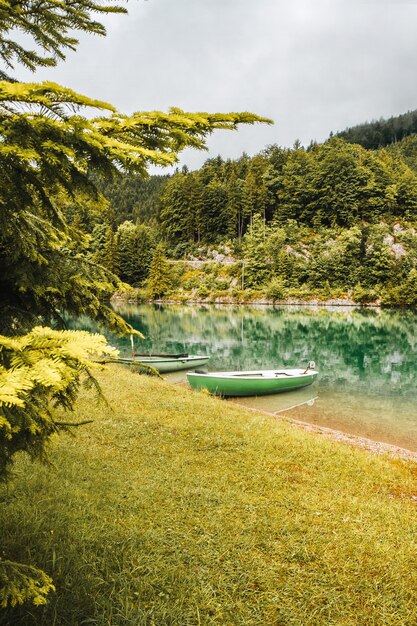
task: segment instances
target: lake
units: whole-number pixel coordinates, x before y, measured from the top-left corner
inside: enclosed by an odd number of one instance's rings
[[[265,369],[305,367],[309,360],[314,360],[319,374],[317,383],[301,390],[265,397],[244,399],[245,405],[273,413],[285,412],[291,418],[394,444],[417,452],[417,316],[416,312],[346,307],[298,307],[194,305],[118,305],[115,309],[134,327],[144,334],[145,340],[136,340],[136,352],[183,352],[212,355],[207,367],[211,370]],[[131,350],[129,337],[122,339],[105,333],[110,342],[118,347],[123,355],[130,356]],[[166,376],[175,384],[186,384],[186,372]],[[87,321],[80,319],[76,327],[91,329]]]

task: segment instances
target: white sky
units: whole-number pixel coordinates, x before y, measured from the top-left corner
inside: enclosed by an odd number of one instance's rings
[[[110,102],[125,114],[140,110],[166,110],[171,106],[178,106],[186,110],[215,112],[250,111],[274,119],[275,126],[242,127],[238,132],[217,131],[209,140],[209,152],[186,151],[180,161],[192,168],[199,167],[208,157],[220,154],[225,158],[237,158],[245,151],[252,156],[269,144],[291,146],[297,138],[306,146],[311,140],[324,141],[329,134],[359,123],[399,114],[417,108],[416,60],[417,56],[417,0],[130,0],[127,5],[129,15],[104,18],[108,33],[106,38],[83,36],[77,52],[68,54],[67,60],[56,68],[40,70],[35,77],[20,70],[19,77],[25,80],[53,80],[92,97]]]

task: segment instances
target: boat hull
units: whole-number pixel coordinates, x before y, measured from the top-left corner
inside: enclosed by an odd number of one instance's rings
[[[117,362],[127,364],[133,364],[142,365],[156,369],[160,373],[164,373],[197,368],[203,366],[209,361],[209,356],[197,356],[177,357],[147,357],[121,358],[117,359]]]
[[[190,385],[193,389],[199,390],[204,389],[213,394],[228,397],[237,397],[266,395],[280,393],[301,388],[312,384],[316,378],[318,373],[314,371],[294,370],[265,370],[263,371],[233,372],[215,372],[206,374],[198,373],[193,373],[187,374],[187,378]]]

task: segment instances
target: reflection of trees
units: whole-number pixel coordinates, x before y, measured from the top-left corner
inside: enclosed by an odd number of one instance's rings
[[[308,359],[314,359],[320,371],[320,385],[354,390],[358,388],[379,394],[399,391],[417,395],[414,376],[417,356],[416,314],[411,311],[344,309],[311,309],[304,307],[275,307],[179,306],[126,305],[116,308],[131,324],[145,335],[140,351],[183,351],[211,354],[210,369],[241,369],[302,366]],[[109,340],[128,355],[130,351],[130,340],[108,336]]]

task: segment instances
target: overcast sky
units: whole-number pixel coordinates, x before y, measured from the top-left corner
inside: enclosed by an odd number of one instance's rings
[[[417,108],[417,0],[130,0],[127,5],[129,15],[106,17],[107,37],[83,36],[77,52],[68,54],[67,60],[56,68],[38,71],[36,80],[53,80],[87,95],[110,102],[126,113],[141,110],[166,110],[173,105],[189,111],[251,111],[274,120],[274,126],[243,127],[237,132],[218,131],[209,140],[209,153],[187,151],[180,161],[192,168],[199,167],[207,157],[220,154],[225,158],[237,158],[245,151],[252,156],[269,144],[291,146],[297,138],[306,146],[311,140],[323,141],[331,133],[362,122],[400,114]],[[20,72],[20,78],[34,80],[33,76]]]

